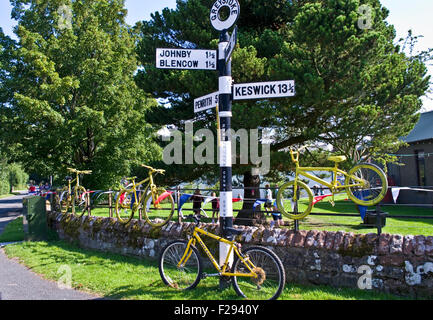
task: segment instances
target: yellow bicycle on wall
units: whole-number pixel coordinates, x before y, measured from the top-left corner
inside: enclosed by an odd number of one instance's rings
[[[336,194],[346,192],[349,199],[358,205],[367,206],[372,206],[377,204],[385,197],[388,187],[387,179],[385,173],[378,166],[368,163],[362,163],[355,166],[348,173],[338,168],[338,164],[346,161],[346,156],[332,156],[327,159],[335,163],[335,167],[301,167],[299,164],[299,158],[300,152],[304,147],[297,150],[290,149],[290,154],[293,162],[296,166],[295,176],[294,180],[284,184],[279,189],[277,195],[277,206],[280,212],[287,217],[295,220],[304,218],[310,213],[314,205],[313,203],[314,199],[313,193],[309,186],[300,179],[301,175],[326,187],[330,190],[332,197]],[[328,172],[332,173],[332,181],[326,181],[308,172]],[[294,212],[294,205],[298,205],[297,210]]]
[[[67,177],[66,179],[68,182],[68,186],[64,187],[60,192],[60,196],[58,199],[60,207],[61,212],[64,213],[68,212],[71,208],[72,213],[80,217],[85,213],[88,204],[86,195],[87,191],[84,187],[80,185],[80,181],[79,176],[82,174],[90,174],[93,172],[89,170],[84,170],[82,171],[71,168],[67,168],[68,171],[76,175],[75,180],[71,177]]]
[[[240,244],[233,240],[235,236],[241,234],[242,230],[231,228],[225,229],[229,234],[228,238],[223,238],[199,228],[200,215],[191,215],[196,224],[189,237],[189,241],[177,240],[169,243],[161,252],[159,259],[159,272],[164,283],[174,289],[179,290],[189,290],[195,288],[202,279],[209,277],[225,277],[232,280],[232,284],[237,294],[244,298],[255,300],[273,300],[278,298],[284,289],[286,276],[282,262],[274,252],[264,246],[252,246],[242,250]],[[220,266],[200,236],[207,236],[221,243],[227,244],[229,248],[225,261]],[[217,272],[212,274],[206,272],[208,268],[202,261],[202,257],[197,248],[197,243],[206,255]],[[235,257],[231,263],[231,256]]]
[[[147,223],[154,227],[160,227],[169,222],[174,212],[175,206],[172,193],[167,191],[163,188],[157,187],[154,183],[153,174],[163,174],[166,172],[161,169],[155,169],[149,166],[143,165],[141,166],[148,169],[148,177],[140,182],[135,181],[137,177],[131,177],[124,179],[132,182],[129,185],[121,189],[116,197],[116,204],[115,208],[117,217],[120,222],[127,224],[132,220],[137,211],[142,210],[143,215]],[[142,186],[147,183],[143,190]]]

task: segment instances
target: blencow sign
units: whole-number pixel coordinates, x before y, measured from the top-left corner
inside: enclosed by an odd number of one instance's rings
[[[217,55],[216,50],[185,49],[180,49],[158,48],[156,52],[156,67],[162,69],[185,69],[208,70],[216,70],[217,62]]]
[[[295,96],[295,82],[292,80],[285,80],[287,81],[266,82],[235,84],[233,86],[233,100],[259,99],[275,98],[286,97],[290,97]]]

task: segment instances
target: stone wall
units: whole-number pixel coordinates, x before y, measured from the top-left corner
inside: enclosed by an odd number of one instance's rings
[[[407,296],[433,297],[433,236],[407,236],[384,234],[358,234],[343,232],[311,231],[302,230],[296,233],[292,230],[282,229],[271,230],[257,227],[237,227],[245,230],[237,239],[244,246],[259,244],[271,248],[281,259],[285,268],[288,283],[326,285],[374,290]],[[49,226],[56,230],[60,238],[69,241],[75,242],[82,247],[150,259],[157,260],[160,251],[170,240],[184,238],[193,227],[193,223],[170,223],[162,228],[152,228],[143,221],[133,220],[127,227],[113,218],[87,217],[78,218],[74,216],[57,213],[48,213]],[[201,224],[202,229],[218,234],[220,228],[214,224]],[[205,242],[213,252],[217,252],[218,244],[212,240]]]

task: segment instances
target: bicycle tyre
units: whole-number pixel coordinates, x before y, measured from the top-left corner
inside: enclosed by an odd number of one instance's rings
[[[141,204],[143,208],[143,215],[147,223],[153,227],[161,227],[168,223],[171,219],[174,213],[175,208],[175,204],[173,198],[171,194],[166,194],[167,191],[163,188],[156,188],[156,194],[155,199],[158,200],[158,198],[164,194],[167,196],[157,204],[154,203],[154,199],[152,196],[152,192],[148,193]]]
[[[70,208],[71,202],[71,196],[69,192],[69,188],[68,187],[64,187],[60,192],[60,196],[58,196],[58,202],[61,213],[67,213],[69,208]]]
[[[276,300],[281,294],[284,288],[286,279],[284,268],[282,263],[278,256],[274,252],[267,248],[258,246],[254,246],[248,248],[243,251],[243,256],[248,256],[250,260],[255,266],[254,271],[258,273],[259,277],[257,278],[234,276],[232,280],[233,287],[238,295],[250,300]],[[233,266],[233,273],[250,273],[240,258],[236,254]]]
[[[72,213],[76,215],[78,217],[82,217],[84,214],[87,208],[87,198],[86,194],[87,192],[85,188],[81,186],[76,187],[78,188],[74,188],[72,198]]]
[[[347,186],[357,182],[352,180],[352,176],[360,177],[366,180],[365,185],[356,187],[347,187],[346,190],[349,198],[356,204],[364,206],[373,206],[379,203],[386,195],[388,188],[388,182],[385,173],[377,166],[373,164],[362,163],[355,166],[349,171],[345,182]]]
[[[293,189],[294,187],[294,181],[290,181],[284,184],[279,190],[277,196],[277,207],[280,212],[286,217],[291,219],[298,220],[306,217],[311,211],[313,207],[313,194],[311,190],[304,182],[300,181],[297,182],[298,198],[298,214],[293,213],[293,203],[292,201],[294,193]],[[301,211],[300,209],[304,207],[307,207]],[[299,200],[304,199],[301,201]]]
[[[118,192],[116,199],[115,210],[117,219],[122,223],[126,224],[130,222],[133,218],[138,207],[138,203],[135,199],[135,194],[134,190],[127,190],[123,189]]]
[[[159,260],[159,271],[162,281],[167,285],[177,290],[190,290],[195,288],[199,283],[202,277],[202,260],[196,247],[191,244],[190,248],[192,252],[185,266],[181,268],[176,267],[178,263],[183,256],[187,247],[188,241],[176,240],[165,246],[160,255]]]

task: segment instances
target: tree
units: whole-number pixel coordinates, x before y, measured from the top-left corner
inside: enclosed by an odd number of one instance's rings
[[[337,151],[350,157],[347,166],[358,160],[354,155],[356,150],[364,150],[363,157],[385,154],[398,146],[398,138],[409,133],[417,121],[421,103],[420,99],[426,92],[429,82],[423,61],[407,57],[394,42],[395,36],[394,27],[386,22],[389,11],[376,0],[331,0],[285,1],[243,0],[239,22],[239,44],[233,55],[233,78],[236,83],[294,79],[296,83],[296,97],[276,100],[251,101],[234,104],[232,126],[237,130],[241,128],[249,129],[266,128],[271,132],[271,176],[284,177],[292,166],[290,159],[286,152],[289,147],[314,141],[332,145]],[[141,38],[138,51],[143,68],[136,76],[137,84],[145,91],[166,99],[171,103],[169,108],[161,107],[149,116],[149,121],[159,125],[173,125],[181,127],[181,120],[194,119],[192,99],[217,90],[217,75],[213,72],[166,70],[156,69],[154,61],[155,49],[159,47],[216,48],[218,33],[213,30],[208,20],[210,3],[205,0],[178,1],[176,10],[164,10],[161,14],[155,13],[150,20],[140,24]],[[256,187],[261,180],[251,175],[250,166],[235,165],[234,172],[245,176],[245,187]],[[187,172],[187,178],[193,179],[210,170],[208,166],[190,166]],[[213,127],[214,119],[209,111],[205,117],[194,123],[195,127]],[[246,203],[245,208],[249,210],[253,203]]]
[[[80,1],[60,0],[13,0],[12,17],[19,22],[15,32],[19,40],[14,41],[1,34],[2,60],[6,62],[2,74],[2,96],[6,98],[1,107],[0,115],[7,119],[0,135],[3,144],[14,146],[16,156],[28,170],[46,176],[54,174],[65,175],[67,167],[93,170],[93,175],[85,177],[85,186],[103,188],[112,185],[123,175],[129,174],[131,168],[141,162],[160,157],[159,147],[152,141],[153,129],[145,120],[145,113],[156,105],[156,101],[138,89],[133,78],[138,66],[135,51],[135,38],[131,28],[125,24],[126,11],[122,0],[84,0]]]

